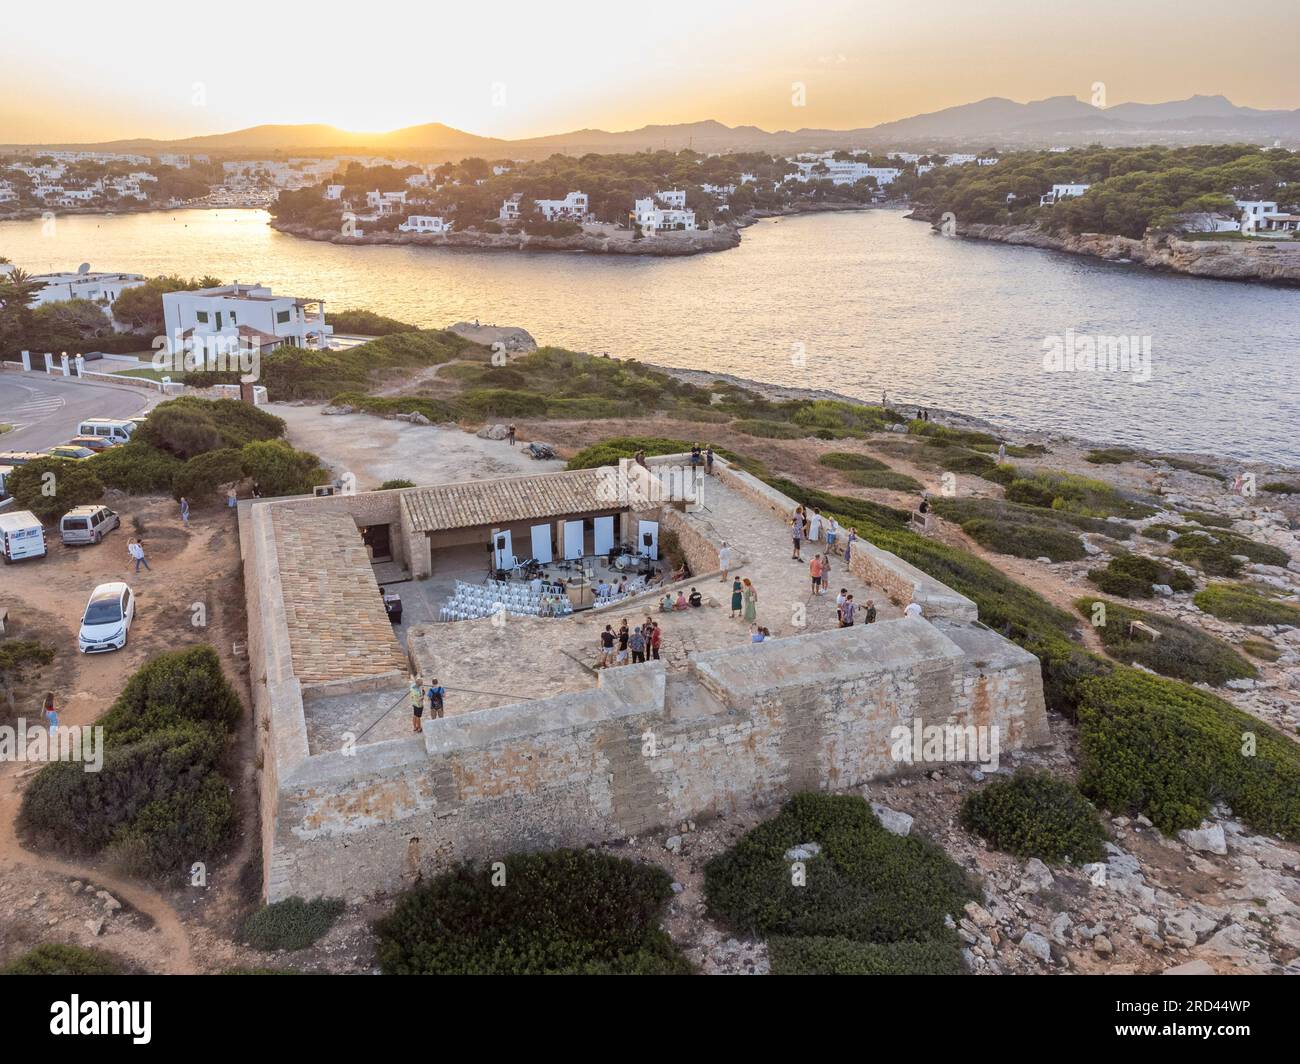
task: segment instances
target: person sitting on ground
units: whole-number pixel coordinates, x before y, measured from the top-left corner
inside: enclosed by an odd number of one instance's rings
[[[685,561],[678,569],[673,571],[670,582],[676,582],[685,578],[689,573],[689,569]]]
[[[688,600],[689,606],[693,608],[699,608],[702,604],[702,595],[696,588],[692,587]]]
[[[689,608],[684,592],[679,589],[675,602],[674,607],[677,610],[685,610]]]
[[[674,607],[674,598],[671,592],[666,592],[660,604],[660,611],[663,612],[671,611]]]
[[[762,643],[765,639],[764,630],[755,624],[751,624],[750,629],[752,643]]]
[[[609,596],[611,588],[602,576],[596,588],[596,594],[598,598],[605,598]]]

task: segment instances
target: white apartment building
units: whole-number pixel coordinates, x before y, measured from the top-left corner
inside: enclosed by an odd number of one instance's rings
[[[275,296],[267,286],[236,283],[205,289],[167,293],[163,295],[164,323],[169,352],[179,354],[187,342],[201,343],[212,340],[251,345],[267,352],[283,344],[308,348],[326,348],[333,328],[325,323],[324,300],[317,298]]]
[[[631,219],[634,224],[640,226],[646,236],[653,236],[662,231],[691,231],[697,228],[695,211],[683,208],[658,206],[653,198],[646,197],[635,201]]]
[[[425,172],[408,176],[404,181],[410,188],[427,188],[430,184],[430,178]]]
[[[177,169],[186,169],[190,168],[191,164],[190,156],[186,154],[174,153],[161,153],[158,158],[159,164],[173,167]]]
[[[416,215],[410,215],[405,222],[398,226],[399,231],[403,232],[433,234],[438,235],[445,234],[451,230],[452,224],[440,216]]]
[[[581,221],[585,219],[589,212],[589,196],[581,191],[571,191],[562,200],[546,199],[536,199],[534,203],[547,221],[562,219]]]
[[[686,194],[684,190],[671,190],[667,191],[657,191],[654,196],[657,201],[665,207],[676,209],[684,209],[686,204]]]
[[[1065,183],[1061,184],[1054,184],[1051,191],[1040,196],[1040,205],[1051,205],[1064,199],[1082,196],[1091,186],[1085,183]]]
[[[743,172],[740,176],[741,185],[755,182],[757,180],[756,175],[751,173]]]
[[[520,205],[523,194],[515,194],[504,200],[499,212],[498,219],[503,223],[518,221],[520,217]]]
[[[325,198],[329,200],[341,200],[345,186],[341,184],[328,184],[325,189]]]
[[[725,198],[735,192],[736,188],[735,184],[723,185],[716,185],[705,183],[701,185],[701,189],[708,194]]]

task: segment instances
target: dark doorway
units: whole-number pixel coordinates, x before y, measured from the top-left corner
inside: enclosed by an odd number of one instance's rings
[[[391,561],[390,525],[386,524],[361,526],[361,533],[363,541],[371,551],[372,561],[376,562]]]

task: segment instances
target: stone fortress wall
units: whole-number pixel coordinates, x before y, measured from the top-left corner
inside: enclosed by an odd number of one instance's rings
[[[241,545],[245,566],[252,687],[263,747],[262,806],[265,898],[326,895],[357,899],[403,887],[464,858],[499,859],[510,852],[623,838],[782,799],[803,790],[843,788],[919,768],[891,752],[893,729],[923,724],[997,729],[1001,754],[1048,740],[1038,659],[977,622],[974,604],[896,557],[860,542],[852,567],[892,596],[923,602],[928,619],[905,618],[692,654],[686,669],[668,669],[663,661],[602,671],[588,690],[426,721],[424,734],[312,753],[303,710],[318,698],[385,687],[399,691],[405,679],[384,668],[305,685],[295,676],[272,510],[292,506],[294,519],[309,520],[315,505],[346,510],[353,499],[361,524],[398,492],[241,505]],[[714,472],[732,489],[785,518],[796,504],[756,479],[719,461]],[[663,510],[664,525],[676,532],[693,563],[717,569],[717,544],[707,543],[687,512]],[[329,581],[329,559],[322,558],[322,580]]]

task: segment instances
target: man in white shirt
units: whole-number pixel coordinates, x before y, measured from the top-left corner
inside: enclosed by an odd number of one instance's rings
[[[913,601],[904,609],[904,617],[923,617],[923,609],[917,602]]]
[[[726,541],[723,541],[719,551],[719,562],[721,570],[720,582],[725,582],[728,578],[728,572],[732,563],[732,550]]]

